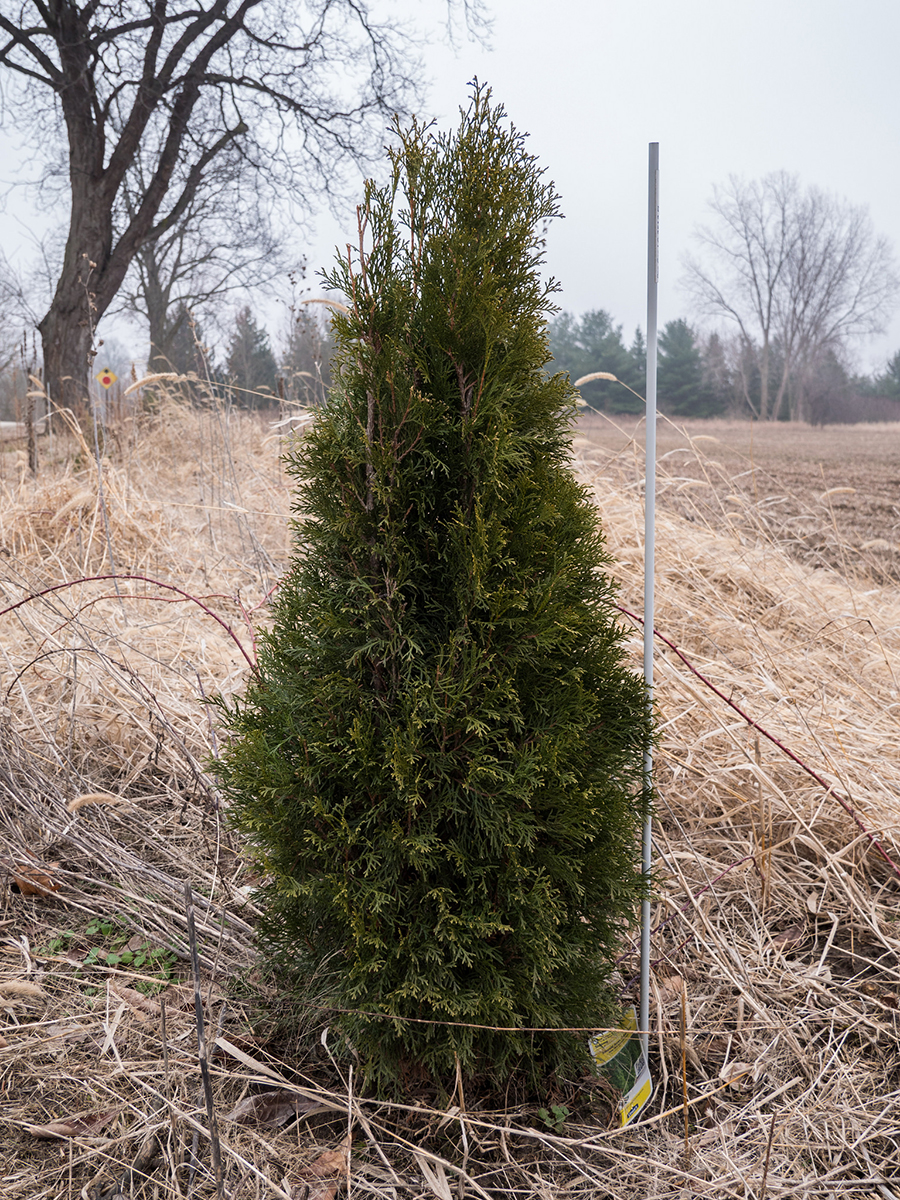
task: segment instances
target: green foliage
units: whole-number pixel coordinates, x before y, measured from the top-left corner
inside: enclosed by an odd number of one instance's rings
[[[577,318],[563,311],[549,321],[548,328],[552,358],[557,369],[568,372],[572,381],[593,372],[608,372],[643,397],[646,384],[646,344],[639,328],[636,332],[631,349],[626,349],[622,339],[622,327],[615,325],[609,313],[603,310],[593,310]],[[610,381],[593,381],[579,390],[589,406],[597,410],[621,413],[643,413],[643,402],[620,385]]]
[[[248,305],[237,314],[234,330],[229,343],[226,364],[226,373],[229,380],[238,390],[237,403],[243,407],[257,407],[271,402],[275,395],[276,377],[276,361],[270,346],[268,334],[256,324]],[[255,392],[268,393],[269,398],[264,395],[254,395]]]
[[[873,383],[877,394],[891,398],[900,399],[900,351],[897,351],[887,363],[884,371],[874,377]]]
[[[716,395],[705,376],[702,352],[696,341],[694,331],[684,319],[667,322],[659,337],[658,386],[658,402],[662,411],[674,416],[708,417],[721,412],[724,407],[721,398]]]
[[[166,318],[165,329],[165,343],[161,348],[152,347],[152,366],[154,370],[177,372],[184,375],[194,373],[202,377],[205,372],[205,366],[201,349],[203,341],[203,333],[195,317],[183,303],[179,303]]]
[[[558,1134],[563,1134],[565,1123],[572,1111],[566,1106],[554,1104],[549,1109],[542,1107],[537,1110],[537,1115],[547,1128]]]
[[[83,959],[85,966],[97,964],[113,967],[130,967],[155,977],[132,980],[135,989],[152,995],[171,980],[176,957],[164,947],[155,947],[145,940],[133,947],[135,930],[126,917],[113,918],[95,918],[86,926],[85,935],[95,941]]]
[[[123,914],[112,917],[93,917],[81,933],[68,929],[57,932],[38,952],[55,956],[61,952],[71,953],[87,942],[87,948],[81,961],[86,966],[130,967],[142,973],[142,977],[134,976],[131,983],[135,989],[151,996],[160,990],[171,980],[176,959],[172,952],[162,947],[155,947],[145,940],[133,945],[137,931],[127,915]]]
[[[526,1030],[603,1024],[616,1012],[609,982],[614,955],[643,895],[638,836],[648,797],[642,789],[642,761],[651,733],[644,682],[626,667],[598,514],[568,466],[574,391],[564,375],[547,376],[546,318],[554,285],[540,282],[541,228],[557,211],[555,193],[487,90],[477,89],[456,133],[445,135],[418,125],[399,133],[390,185],[367,184],[362,210],[367,249],[328,277],[353,305],[335,320],[334,386],[314,425],[286,459],[297,485],[294,557],[274,603],[272,629],[261,638],[258,673],[236,708],[224,712],[232,737],[217,768],[234,823],[265,870],[266,944],[285,972],[324,979],[340,1027],[378,1088],[429,1076],[452,1083],[456,1069],[506,1078],[518,1065],[534,1078],[560,1068],[590,1069],[584,1036]]]

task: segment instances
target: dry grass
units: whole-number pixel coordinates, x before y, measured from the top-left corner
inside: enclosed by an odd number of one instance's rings
[[[0,561],[6,605],[67,581],[111,572],[154,578],[202,600],[204,607],[142,581],[86,583],[48,594],[0,618],[2,709],[0,856],[6,875],[0,969],[3,1195],[11,1199],[216,1196],[198,1059],[183,886],[194,887],[202,990],[227,1195],[331,1198],[337,1190],[386,1197],[872,1196],[900,1197],[896,1137],[900,1107],[897,1036],[900,881],[829,792],[752,730],[662,646],[657,663],[660,887],[654,940],[653,1069],[660,1088],[643,1124],[621,1132],[612,1126],[609,1092],[586,1080],[558,1081],[540,1102],[572,1110],[562,1132],[547,1129],[532,1106],[500,1109],[473,1095],[376,1105],[331,1063],[320,1010],[276,1003],[253,967],[253,889],[205,768],[216,737],[201,696],[240,689],[247,663],[219,616],[248,650],[264,599],[286,561],[289,496],[272,431],[263,418],[172,404],[161,414],[109,430],[99,473],[87,445],[59,436],[37,482],[25,477],[13,451],[0,454]],[[893,521],[890,458],[899,430],[829,432],[757,429],[751,455],[746,428],[717,425],[661,432],[657,623],[721,689],[818,770],[900,863],[898,742],[900,617],[891,550],[861,543],[895,540]],[[632,429],[586,420],[574,444],[576,463],[600,504],[627,609],[641,610],[642,460]]]

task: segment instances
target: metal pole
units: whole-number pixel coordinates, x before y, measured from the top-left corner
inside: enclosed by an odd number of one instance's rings
[[[659,143],[649,143],[649,154],[646,385],[645,488],[644,622],[643,665],[649,703],[652,707],[653,693],[654,582],[655,564],[656,419],[657,415],[657,308],[659,236]],[[644,900],[642,904],[640,967],[640,1026],[645,1062],[648,1061],[649,1029],[650,901]],[[642,868],[646,877],[652,870],[652,816],[649,811],[644,822]],[[653,750],[648,748],[644,761],[645,795],[649,797],[652,788]]]

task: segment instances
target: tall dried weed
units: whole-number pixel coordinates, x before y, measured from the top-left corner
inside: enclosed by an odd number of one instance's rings
[[[898,1196],[896,1147],[900,1108],[897,1038],[900,879],[838,802],[837,791],[900,865],[900,598],[883,559],[847,537],[829,487],[787,489],[785,464],[733,449],[748,431],[718,426],[661,433],[657,625],[713,683],[826,778],[825,790],[724,704],[661,643],[656,674],[661,728],[651,1048],[659,1092],[641,1125],[616,1129],[609,1092],[599,1080],[552,1081],[538,1103],[570,1110],[563,1130],[548,1130],[532,1104],[410,1094],[409,1106],[369,1103],[330,1065],[324,1012],[290,1012],[299,1028],[289,1063],[245,997],[269,986],[253,975],[253,889],[205,768],[217,739],[202,697],[241,689],[254,635],[286,554],[290,498],[279,462],[280,434],[262,417],[212,403],[195,407],[164,398],[153,415],[123,419],[106,432],[101,463],[77,434],[59,435],[36,480],[0,453],[0,571],[6,615],[0,616],[0,859],[6,875],[0,994],[5,1127],[0,1138],[5,1197],[215,1196],[197,1060],[183,887],[192,883],[226,1190],[230,1196],[334,1197],[338,1189],[386,1197],[521,1196]],[[643,460],[633,430],[586,418],[574,441],[574,462],[599,503],[627,609],[641,610]],[[110,570],[111,554],[119,576],[28,596]],[[623,979],[633,988],[634,954],[622,960]],[[868,530],[893,545],[890,528]]]

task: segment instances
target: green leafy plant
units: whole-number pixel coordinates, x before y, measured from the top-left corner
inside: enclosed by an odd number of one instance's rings
[[[78,935],[75,931],[68,930],[58,932],[47,942],[37,948],[37,953],[40,955],[54,956],[69,949],[69,947],[73,939],[77,939]]]
[[[571,1110],[567,1106],[555,1104],[548,1109],[543,1107],[537,1110],[537,1116],[548,1128],[557,1133],[562,1133],[564,1129],[565,1123],[571,1114]]]
[[[604,1025],[617,1008],[609,981],[615,954],[646,890],[639,863],[640,825],[650,799],[643,787],[641,764],[652,734],[644,683],[626,665],[598,513],[570,469],[570,430],[577,399],[566,375],[547,376],[546,318],[554,285],[540,281],[544,226],[557,212],[556,194],[487,90],[478,88],[453,135],[416,124],[398,132],[390,184],[368,183],[360,213],[360,248],[327,279],[349,299],[349,311],[336,317],[335,385],[309,434],[288,453],[287,468],[297,483],[294,555],[273,607],[273,627],[261,637],[258,670],[242,700],[223,712],[231,737],[216,768],[234,821],[264,871],[265,943],[284,972],[318,978],[371,1082],[385,1090],[427,1075],[452,1082],[457,1071],[503,1078],[522,1067],[534,1080],[558,1069],[588,1070],[585,1040],[564,1027]]]
[[[175,956],[165,948],[151,946],[149,942],[142,942],[135,947],[131,946],[135,931],[126,917],[119,916],[110,918],[93,918],[86,927],[85,934],[89,939],[103,939],[91,946],[83,960],[85,967],[97,964],[112,967],[130,967],[152,975],[157,978],[135,979],[134,984],[137,990],[150,994],[159,990],[172,978]]]

